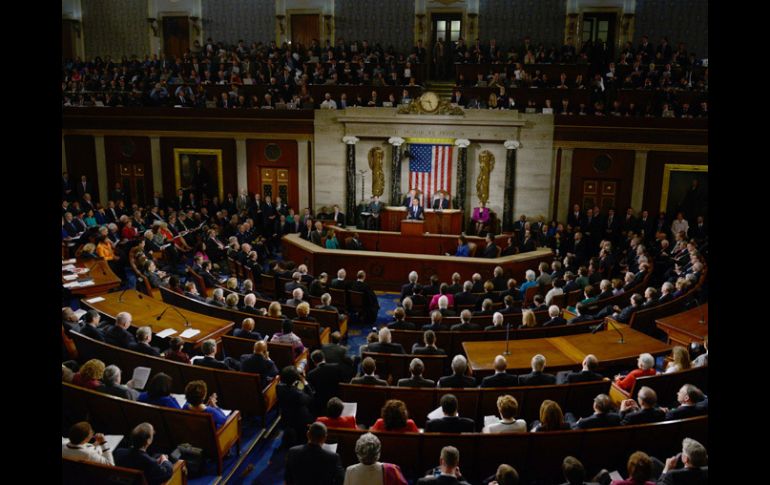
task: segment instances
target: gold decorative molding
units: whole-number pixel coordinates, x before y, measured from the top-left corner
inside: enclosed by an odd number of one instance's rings
[[[440,115],[464,116],[464,110],[457,106],[453,106],[448,100],[440,100],[437,108],[431,111],[427,111],[420,102],[420,98],[414,99],[407,105],[403,105],[398,108],[398,114],[414,114],[425,115],[423,114]]]
[[[181,177],[181,161],[182,157],[191,155],[216,156],[216,166],[218,181],[218,195],[220,200],[224,200],[223,183],[223,172],[222,149],[198,149],[174,148],[174,163],[175,185],[175,190],[182,188]]]
[[[669,189],[670,185],[670,180],[672,172],[708,172],[708,165],[698,165],[676,164],[666,164],[664,168],[660,206],[660,211],[665,211],[667,206]]]

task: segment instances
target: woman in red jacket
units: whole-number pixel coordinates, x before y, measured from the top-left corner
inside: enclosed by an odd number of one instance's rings
[[[654,369],[655,361],[654,357],[648,353],[644,353],[639,355],[638,364],[638,368],[633,370],[624,377],[619,374],[615,377],[615,384],[619,387],[627,392],[631,392],[634,386],[636,378],[656,375],[656,370]]]
[[[327,404],[326,416],[320,416],[316,419],[330,428],[341,428],[356,429],[356,423],[355,416],[341,416],[344,408],[343,402],[338,397],[332,397]]]

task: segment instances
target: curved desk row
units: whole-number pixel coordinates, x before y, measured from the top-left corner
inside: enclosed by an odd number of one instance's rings
[[[525,270],[535,269],[541,261],[551,261],[553,257],[550,249],[542,249],[522,254],[491,259],[455,257],[439,255],[438,250],[431,254],[412,254],[399,252],[340,250],[325,249],[302,239],[298,235],[292,234],[283,237],[286,257],[298,264],[306,264],[310,272],[315,275],[325,272],[333,279],[339,268],[346,268],[349,280],[354,280],[357,270],[365,270],[367,277],[367,282],[371,287],[381,290],[397,290],[406,282],[408,273],[413,270],[417,271],[422,281],[426,281],[432,275],[437,275],[441,281],[450,281],[453,273],[458,272],[463,280],[469,280],[473,273],[479,272],[484,280],[492,278],[495,266],[503,266],[507,276],[523,282]],[[419,237],[420,241],[429,246],[447,245],[447,236],[424,235]],[[405,242],[400,249],[404,251],[412,251],[411,245]],[[389,237],[393,233],[380,233]],[[454,253],[454,243],[450,249]],[[364,240],[365,247],[369,247]]]

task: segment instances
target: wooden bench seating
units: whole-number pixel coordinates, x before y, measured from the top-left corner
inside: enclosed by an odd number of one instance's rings
[[[425,366],[423,376],[427,379],[437,380],[441,377],[447,374],[451,360],[451,356],[441,355],[422,355],[382,353],[368,352],[361,352],[362,358],[371,357],[376,361],[376,372],[381,378],[390,381],[393,385],[397,384],[398,379],[410,377],[409,364],[415,358],[420,358],[423,362]]]
[[[566,455],[576,456],[584,465],[588,476],[592,476],[602,468],[625,470],[627,458],[631,453],[640,450],[657,457],[668,457],[681,451],[681,440],[686,437],[694,438],[708,448],[708,415],[688,419],[649,424],[598,429],[529,433],[488,434],[408,433],[376,432],[382,444],[380,461],[398,464],[408,478],[422,477],[425,471],[438,465],[441,447],[449,445],[457,447],[460,452],[460,467],[466,480],[476,483],[494,474],[500,463],[508,463],[517,470],[523,483],[536,479],[551,483],[561,483],[563,479],[561,468],[562,461]],[[343,467],[358,463],[355,453],[355,442],[365,430],[329,428],[327,443],[338,443],[337,453],[341,456]]]
[[[62,485],[101,484],[146,485],[148,484],[141,470],[100,464],[81,460],[62,458]],[[186,464],[184,460],[178,460],[173,467],[173,473],[170,479],[160,485],[187,485],[187,475]]]
[[[89,421],[94,428],[106,434],[116,434],[129,435],[134,427],[143,422],[149,422],[155,429],[154,445],[161,450],[171,450],[181,443],[189,443],[204,450],[206,457],[217,461],[217,473],[221,475],[223,470],[223,459],[234,445],[237,445],[237,451],[240,455],[241,413],[234,409],[223,426],[216,430],[211,414],[169,408],[136,402],[108,395],[62,382],[62,405],[72,419]]]
[[[292,345],[275,342],[267,342],[268,350],[271,360],[273,360],[279,370],[290,365],[298,365],[301,360],[306,360],[308,355],[307,349],[299,356],[295,359],[293,353]],[[254,340],[226,335],[222,337],[222,349],[225,355],[238,360],[241,355],[252,353],[256,341]]]
[[[275,387],[273,383],[264,388],[260,375],[235,371],[223,370],[181,363],[128,350],[92,339],[76,332],[70,332],[82,361],[97,358],[107,365],[114,364],[121,369],[123,377],[128,380],[137,366],[149,367],[151,369],[150,378],[156,374],[162,372],[170,376],[173,382],[172,393],[183,393],[187,383],[193,380],[202,380],[206,382],[209,394],[216,392],[218,396],[218,404],[225,409],[235,409],[247,416],[263,417],[275,405]]]
[[[480,431],[485,416],[498,415],[496,401],[500,395],[509,394],[516,398],[519,405],[518,417],[524,419],[528,423],[539,418],[539,410],[543,400],[548,399],[556,401],[562,408],[564,412],[570,412],[580,417],[592,414],[592,403],[595,396],[602,393],[608,394],[611,382],[606,380],[585,383],[538,386],[521,386],[505,388],[415,388],[374,386],[351,384],[340,384],[340,397],[344,402],[358,402],[357,422],[371,426],[380,416],[380,409],[388,399],[399,399],[405,402],[411,418],[421,427],[425,424],[427,414],[438,407],[441,396],[448,393],[457,396],[460,415],[474,419]]]
[[[652,388],[657,393],[658,404],[662,406],[677,405],[676,398],[677,393],[683,384],[691,384],[697,387],[705,393],[708,393],[708,366],[703,366],[666,374],[637,378],[631,392],[624,391],[613,382],[610,392],[610,396],[616,404],[625,399],[636,399],[640,388],[644,386]]]

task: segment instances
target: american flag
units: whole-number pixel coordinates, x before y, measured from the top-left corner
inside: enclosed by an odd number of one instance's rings
[[[452,163],[452,145],[410,144],[410,162],[409,167],[410,173],[409,188],[418,190],[421,194],[420,199],[423,207],[430,207],[433,194],[439,190],[449,191],[451,185]],[[427,195],[429,204],[426,206],[425,194]]]

